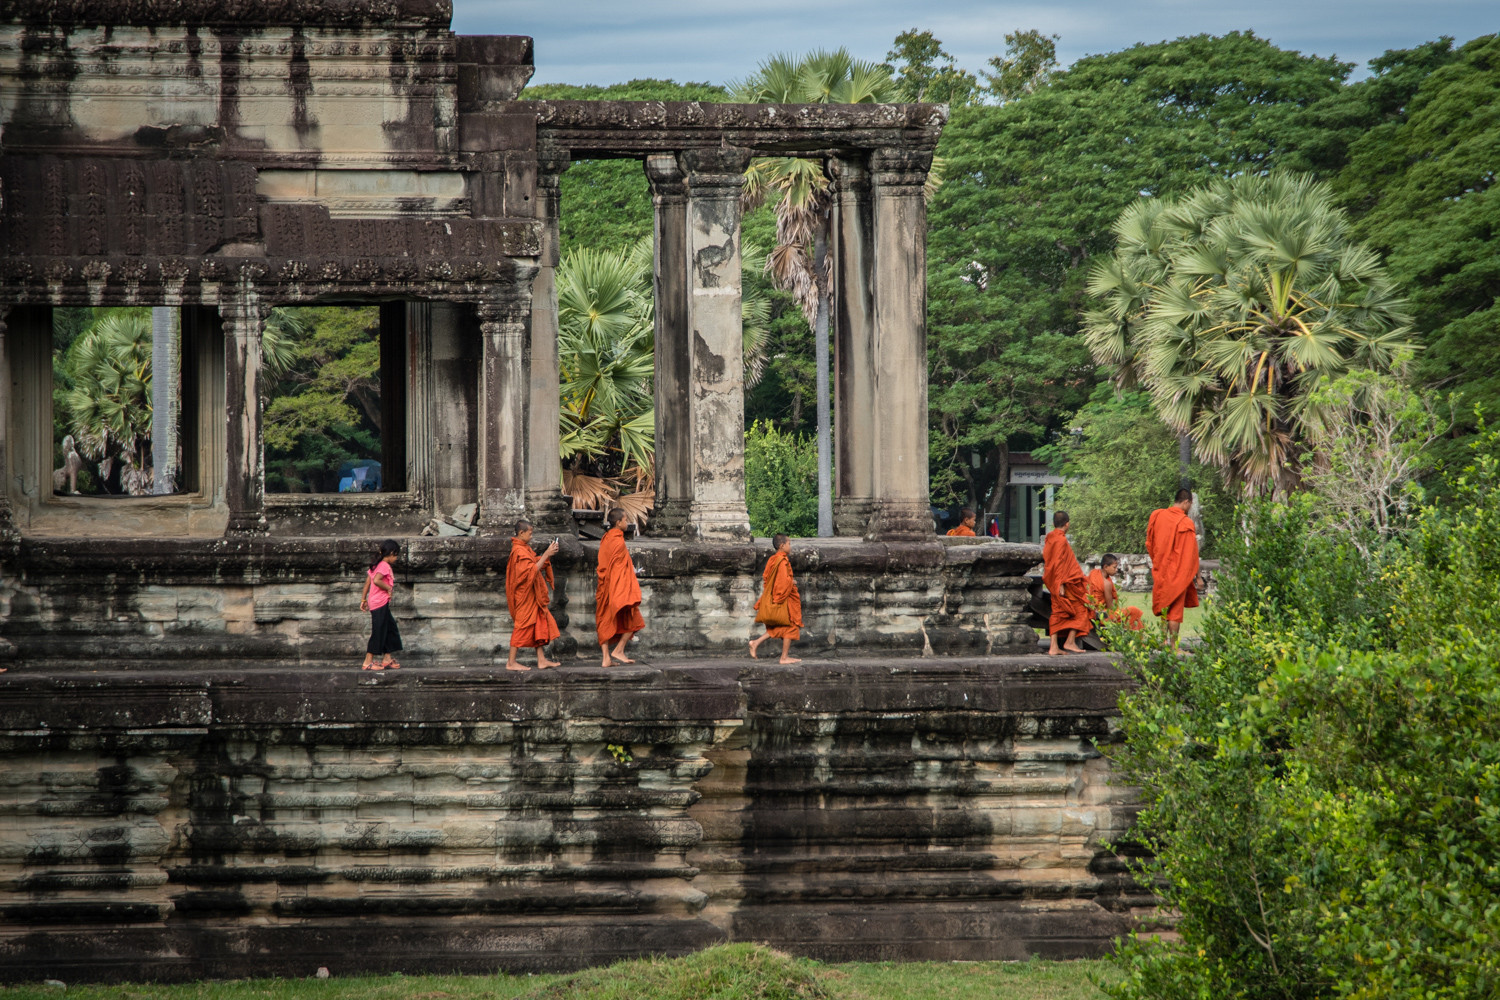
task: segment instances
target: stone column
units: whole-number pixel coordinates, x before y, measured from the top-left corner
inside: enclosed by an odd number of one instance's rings
[[[686,151],[678,157],[686,181],[686,307],[690,357],[687,393],[690,409],[691,496],[684,536],[693,540],[750,540],[744,481],[744,405],[740,227],[743,172],[749,160],[747,151],[733,147]]]
[[[566,151],[539,158],[536,209],[542,228],[538,269],[532,284],[530,328],[529,426],[527,456],[526,505],[531,519],[543,533],[576,532],[569,504],[562,496],[560,484],[558,317],[556,270],[559,261],[560,179],[569,164]]]
[[[531,281],[537,269],[534,264],[519,262],[512,282],[494,286],[477,307],[481,342],[479,425],[479,530],[486,535],[509,535],[515,521],[525,515],[528,440],[527,415],[530,391],[527,373],[527,349],[530,335]]]
[[[874,290],[873,345],[874,398],[882,418],[873,422],[874,499],[869,538],[928,537],[933,533],[929,499],[928,458],[927,362],[925,342],[925,269],[926,211],[923,187],[932,158],[931,151],[880,149],[871,156],[871,188],[873,251],[871,278]]]
[[[10,470],[8,441],[11,416],[11,383],[9,353],[7,342],[7,320],[10,310],[9,306],[0,305],[0,541],[10,541],[18,538],[10,492],[12,479]],[[51,485],[49,476],[47,484],[49,490]]]
[[[219,307],[225,341],[225,395],[227,416],[225,497],[228,510],[226,534],[263,534],[268,527],[265,511],[263,438],[259,381],[262,359],[262,327],[270,308],[261,304],[258,293],[248,281],[242,281],[229,301]]]
[[[655,500],[650,524],[651,534],[676,535],[685,532],[692,495],[691,420],[691,340],[687,323],[687,198],[685,178],[674,154],[647,157],[644,167],[651,187],[654,209],[654,246],[653,265],[655,369]]]
[[[874,429],[878,415],[874,395],[872,265],[872,216],[869,173],[864,159],[851,156],[833,159],[832,169],[835,179],[833,223],[833,302],[835,377],[835,534],[858,537],[869,531],[874,495]]]

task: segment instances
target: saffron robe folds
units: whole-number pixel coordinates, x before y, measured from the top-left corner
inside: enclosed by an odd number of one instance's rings
[[[511,647],[530,648],[545,646],[560,635],[560,630],[548,607],[554,576],[550,563],[538,568],[538,557],[529,545],[514,537],[506,572],[506,595],[507,605],[514,624],[510,642]]]
[[[1142,609],[1132,606],[1119,608],[1118,592],[1112,580],[1104,574],[1100,568],[1094,568],[1086,578],[1088,603],[1095,616],[1111,621],[1124,623],[1132,630],[1140,630],[1144,627]]]
[[[967,526],[961,524],[947,532],[947,536],[952,537],[977,537],[975,531]]]
[[[1173,622],[1182,622],[1184,608],[1199,606],[1199,600],[1194,583],[1199,571],[1199,556],[1195,524],[1180,507],[1173,506],[1152,512],[1148,521],[1146,548],[1152,564],[1152,610],[1155,615]]]
[[[1087,634],[1091,629],[1091,618],[1087,602],[1086,583],[1084,575],[1063,530],[1053,529],[1045,536],[1043,549],[1044,583],[1051,594],[1052,606],[1048,635],[1054,635],[1065,630],[1073,630],[1080,635]]]
[[[601,541],[597,569],[598,581],[596,589],[596,631],[600,644],[613,643],[622,636],[641,631],[645,626],[640,610],[642,595],[638,579],[625,542],[623,529],[616,527],[607,531]]]
[[[800,629],[802,625],[800,594],[794,579],[788,555],[777,550],[769,559],[763,571],[763,587],[757,606],[766,601],[787,604],[791,625],[783,627],[767,627],[766,634],[771,637],[796,639],[800,638]]]

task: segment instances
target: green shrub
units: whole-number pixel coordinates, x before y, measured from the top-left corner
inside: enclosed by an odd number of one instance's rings
[[[1119,637],[1141,686],[1121,700],[1127,743],[1117,757],[1123,779],[1141,788],[1145,804],[1136,832],[1153,857],[1140,871],[1179,919],[1175,943],[1132,941],[1119,952],[1125,979],[1106,991],[1123,1000],[1184,1000],[1188,998],[1478,998],[1500,993],[1500,688],[1500,463],[1482,453],[1450,488],[1456,503],[1419,511],[1411,530],[1366,555],[1348,541],[1313,533],[1306,502],[1247,509],[1248,545],[1228,562],[1196,656],[1181,661],[1139,637]]]
[[[816,440],[791,433],[782,433],[768,422],[757,421],[745,434],[745,471],[747,504],[752,531],[757,537],[783,533],[795,537],[815,536],[817,527]]]

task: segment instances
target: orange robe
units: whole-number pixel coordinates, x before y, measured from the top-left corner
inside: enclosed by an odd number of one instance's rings
[[[617,527],[606,532],[600,544],[597,570],[598,580],[596,591],[596,629],[600,644],[612,643],[623,635],[640,631],[645,627],[640,611],[642,595],[636,573],[626,546],[623,529]]]
[[[974,530],[962,524],[946,532],[948,537],[977,537]]]
[[[510,645],[519,648],[531,648],[545,646],[560,635],[560,630],[548,607],[554,576],[550,563],[538,569],[538,557],[528,544],[514,537],[506,572],[506,593],[507,605],[514,624]]]
[[[1178,506],[1153,511],[1148,522],[1146,549],[1152,565],[1152,608],[1155,615],[1173,622],[1182,622],[1184,609],[1198,606],[1199,602],[1194,583],[1199,571],[1199,554],[1194,522]]]
[[[785,553],[777,551],[770,557],[763,571],[763,587],[757,606],[768,600],[772,603],[787,603],[791,625],[784,627],[767,627],[766,635],[777,638],[788,638],[795,640],[799,638],[802,624],[800,593],[794,580],[789,558]]]
[[[1046,533],[1043,550],[1044,582],[1051,594],[1052,606],[1048,635],[1054,635],[1064,630],[1075,630],[1079,636],[1091,631],[1091,619],[1087,602],[1085,577],[1067,539],[1064,531],[1055,529]]]
[[[1096,568],[1091,570],[1086,579],[1088,603],[1097,616],[1101,616],[1112,622],[1123,622],[1130,630],[1140,630],[1144,628],[1142,610],[1133,606],[1119,607],[1118,593],[1112,580],[1103,573],[1102,569]]]

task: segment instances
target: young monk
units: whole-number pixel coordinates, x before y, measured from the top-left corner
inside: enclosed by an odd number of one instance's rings
[[[1173,505],[1153,512],[1149,518],[1146,539],[1146,549],[1152,565],[1152,609],[1156,617],[1165,617],[1170,644],[1174,649],[1178,646],[1184,609],[1199,606],[1196,584],[1199,568],[1199,556],[1195,525],[1187,513],[1192,503],[1192,492],[1187,489],[1179,489]]]
[[[976,512],[969,508],[962,508],[961,513],[961,520],[960,525],[946,532],[949,537],[976,537],[975,527],[976,521]]]
[[[761,620],[759,610],[771,603],[786,603],[790,618],[790,625],[773,627],[768,623],[764,634],[748,643],[751,658],[757,658],[758,647],[769,638],[781,638],[782,646],[779,664],[791,664],[801,662],[798,658],[790,657],[789,650],[791,642],[799,638],[802,623],[800,593],[794,580],[789,558],[790,538],[783,534],[776,534],[773,539],[774,551],[763,570],[763,589],[756,605],[758,612],[757,621]]]
[[[1097,620],[1102,619],[1114,622],[1123,622],[1131,631],[1138,631],[1144,628],[1141,609],[1133,606],[1120,607],[1114,580],[1120,569],[1119,557],[1111,553],[1107,553],[1102,557],[1100,566],[1091,571],[1086,579],[1087,591],[1087,601]]]
[[[1067,512],[1059,511],[1054,513],[1053,528],[1045,537],[1043,550],[1044,582],[1052,598],[1049,632],[1051,639],[1049,655],[1086,652],[1077,644],[1077,637],[1087,634],[1091,628],[1091,620],[1087,603],[1085,577],[1066,536],[1069,520]]]
[[[606,516],[608,528],[600,544],[597,572],[598,580],[596,591],[596,629],[602,653],[601,667],[608,668],[616,662],[629,664],[635,662],[624,654],[631,638],[645,626],[640,611],[642,594],[634,567],[624,539],[625,510],[617,507],[609,510]],[[611,652],[611,643],[617,643],[616,648]]]
[[[548,607],[554,576],[550,561],[559,548],[555,539],[539,557],[530,546],[534,526],[529,521],[521,520],[517,522],[506,572],[506,596],[508,608],[514,623],[506,669],[516,671],[530,670],[516,660],[519,648],[537,648],[538,669],[560,666],[558,662],[547,658],[544,647],[560,635],[560,630]]]

